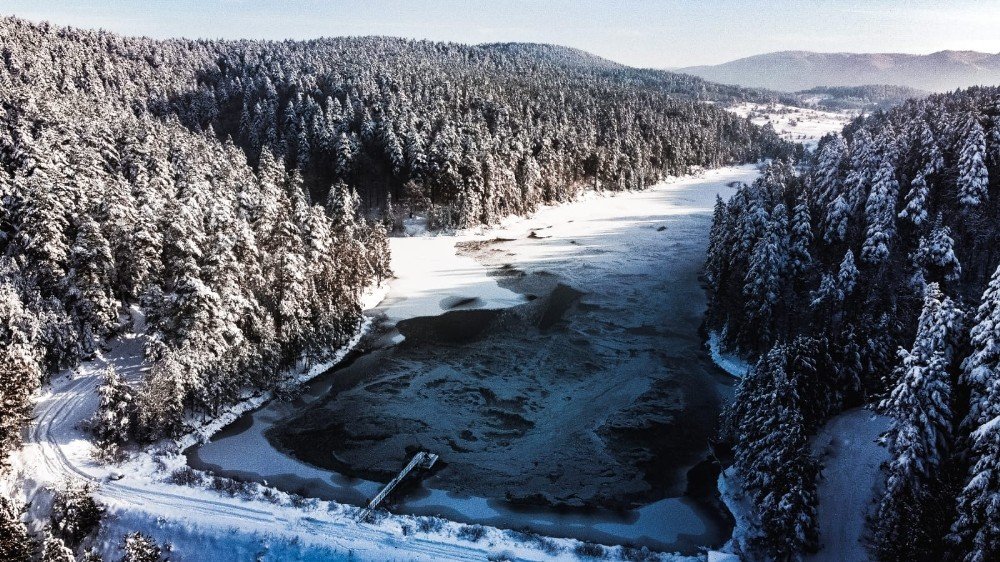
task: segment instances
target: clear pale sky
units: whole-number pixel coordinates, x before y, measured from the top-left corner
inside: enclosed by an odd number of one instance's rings
[[[468,43],[507,41],[544,42],[576,47],[629,65],[661,68],[718,63],[749,55],[781,50],[928,53],[946,49],[1000,52],[1000,0],[790,0],[783,2],[760,0],[658,0],[437,0],[433,1],[207,0],[4,0],[0,5],[0,14],[20,16],[32,20],[155,37],[295,39],[347,35],[386,35]]]

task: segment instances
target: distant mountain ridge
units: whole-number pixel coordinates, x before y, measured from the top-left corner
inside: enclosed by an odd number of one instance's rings
[[[871,84],[881,84],[901,86],[936,92],[948,91],[975,85],[1000,85],[1000,55],[973,51],[941,51],[925,55],[894,53],[823,53],[803,51],[782,51],[743,58],[717,65],[687,67],[675,70],[715,82],[783,91],[800,91],[822,86],[859,86]]]

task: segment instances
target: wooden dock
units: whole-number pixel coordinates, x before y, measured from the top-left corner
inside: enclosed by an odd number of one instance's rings
[[[362,521],[366,519],[392,491],[396,487],[415,469],[430,469],[438,459],[438,455],[424,451],[418,451],[412,458],[406,466],[390,481],[381,490],[358,515],[358,519]]]

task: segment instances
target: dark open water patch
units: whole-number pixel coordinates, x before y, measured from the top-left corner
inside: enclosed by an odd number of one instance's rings
[[[570,307],[576,303],[584,293],[567,285],[559,282],[550,294],[538,323],[538,328],[544,331],[548,329],[561,320]]]
[[[453,344],[471,342],[483,336],[494,321],[503,314],[504,310],[473,309],[471,310],[454,310],[446,312],[438,316],[420,317],[400,321],[397,325],[397,329],[405,338],[407,343],[424,345],[437,343],[442,344]]]
[[[450,296],[443,299],[439,303],[442,309],[446,310],[450,310],[462,308],[470,308],[482,305],[482,300],[477,297],[468,297]]]

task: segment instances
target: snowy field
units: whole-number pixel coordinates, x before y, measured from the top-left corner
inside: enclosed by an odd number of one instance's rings
[[[108,352],[74,370],[57,375],[40,396],[24,450],[14,460],[18,482],[5,481],[3,493],[15,496],[22,492],[41,510],[51,498],[51,490],[69,478],[98,483],[97,498],[108,507],[109,516],[96,545],[109,559],[117,558],[117,543],[125,532],[142,529],[172,548],[172,560],[202,560],[209,553],[214,560],[278,559],[329,560],[483,560],[490,552],[521,560],[571,560],[582,543],[571,539],[539,539],[488,528],[470,533],[465,525],[443,521],[431,524],[410,516],[391,516],[374,525],[353,520],[357,509],[334,502],[306,501],[256,485],[225,493],[213,490],[204,476],[200,486],[182,486],[168,482],[172,472],[185,464],[180,448],[204,440],[244,412],[258,407],[270,398],[269,392],[246,396],[246,401],[176,443],[162,443],[146,452],[136,454],[123,466],[109,467],[92,460],[92,446],[81,426],[97,408],[96,388],[105,365],[112,362],[131,379],[141,376],[141,336],[128,336],[112,343]],[[396,277],[379,309],[381,323],[448,312],[460,304],[462,309],[518,306],[526,301],[524,294],[500,284],[488,259],[461,254],[455,245],[510,236],[518,240],[503,251],[514,252],[527,268],[553,268],[560,262],[568,279],[590,267],[611,268],[625,275],[654,265],[640,255],[623,260],[607,250],[632,240],[666,242],[661,228],[672,219],[695,215],[702,216],[688,236],[703,235],[716,192],[731,193],[730,181],[753,179],[757,170],[747,167],[706,172],[698,177],[675,180],[646,191],[612,197],[593,194],[576,203],[543,209],[530,219],[508,221],[503,227],[447,236],[426,236],[392,240]],[[649,511],[649,525],[655,527],[689,506],[674,503]],[[327,369],[331,363],[303,367],[289,376],[290,383],[308,380]],[[705,299],[700,287],[690,286],[680,298]],[[677,248],[684,251],[701,261],[699,248]],[[612,557],[620,548],[604,549]],[[696,322],[698,317],[684,317],[686,323]],[[659,318],[667,327],[675,320]]]
[[[840,131],[856,114],[844,112],[834,112],[775,104],[744,103],[727,109],[742,117],[751,116],[751,121],[761,127],[769,123],[783,139],[805,145],[813,149],[824,134]]]

